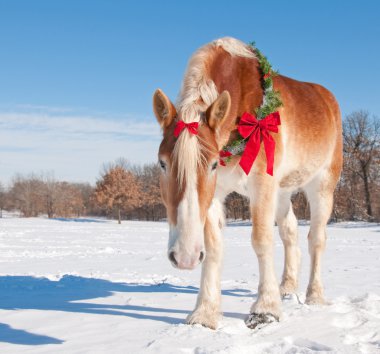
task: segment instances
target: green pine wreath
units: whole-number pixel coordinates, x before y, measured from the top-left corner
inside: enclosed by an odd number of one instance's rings
[[[261,73],[261,80],[263,91],[263,101],[261,105],[255,109],[256,118],[260,121],[270,114],[276,112],[282,104],[280,92],[273,89],[273,78],[278,75],[278,71],[274,71],[267,58],[255,47],[255,43],[253,42],[248,44],[253,52],[254,52],[259,64],[259,68]],[[229,144],[224,146],[222,150],[233,154],[231,156],[224,158],[224,162],[229,162],[232,156],[235,155],[241,155],[245,148],[246,143],[249,138],[245,139],[238,133],[237,138]]]

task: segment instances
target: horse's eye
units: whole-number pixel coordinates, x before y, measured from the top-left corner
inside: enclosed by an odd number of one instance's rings
[[[166,165],[164,161],[160,160],[159,161],[160,166],[163,171],[166,171]]]
[[[217,168],[218,162],[214,162],[212,165],[212,170],[215,170]]]

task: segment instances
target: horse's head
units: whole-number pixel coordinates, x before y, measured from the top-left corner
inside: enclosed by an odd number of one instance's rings
[[[158,156],[161,169],[160,183],[162,198],[166,208],[170,229],[169,233],[168,256],[173,266],[182,269],[192,269],[205,259],[204,230],[207,212],[210,206],[215,192],[216,182],[216,171],[218,166],[220,145],[220,128],[230,110],[231,102],[229,93],[225,91],[209,106],[201,110],[195,108],[190,114],[179,107],[178,112],[176,108],[161,90],[157,90],[154,95],[153,100],[154,113],[163,131],[163,139],[160,146]],[[175,133],[177,123],[182,120],[187,123],[198,122],[199,126],[192,131],[185,126],[176,138]]]

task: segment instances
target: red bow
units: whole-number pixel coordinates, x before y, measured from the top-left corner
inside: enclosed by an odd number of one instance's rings
[[[198,127],[199,123],[197,122],[185,123],[184,121],[180,120],[176,123],[176,125],[174,131],[174,136],[177,137],[178,137],[183,130],[183,129],[187,128],[190,133],[194,135],[197,135],[198,133]]]
[[[266,79],[270,77],[271,76],[271,72],[266,72],[268,73],[264,74],[263,78]]]
[[[275,142],[273,138],[268,132],[278,132],[278,125],[281,125],[279,112],[275,112],[270,114],[261,120],[257,120],[255,116],[249,113],[245,112],[242,116],[239,123],[238,130],[243,138],[249,138],[239,163],[243,170],[248,175],[255,160],[260,150],[261,140],[263,141],[267,160],[267,167],[266,172],[273,177],[273,171],[275,147]]]
[[[219,161],[220,165],[225,166],[226,166],[226,164],[224,160],[222,159],[232,156],[232,153],[226,150],[221,150],[219,153]]]

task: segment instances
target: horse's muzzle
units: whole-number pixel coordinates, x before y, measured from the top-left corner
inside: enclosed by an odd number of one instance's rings
[[[196,255],[189,257],[191,256],[183,255],[179,254],[172,250],[168,252],[168,257],[170,261],[175,268],[191,270],[195,268],[198,264],[202,263],[205,258],[205,253],[204,251],[200,251],[200,253]]]

